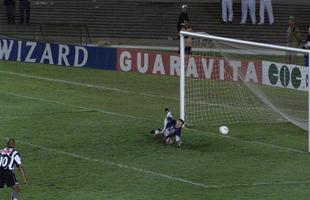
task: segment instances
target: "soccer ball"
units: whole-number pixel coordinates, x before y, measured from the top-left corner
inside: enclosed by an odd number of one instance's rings
[[[229,132],[229,128],[226,126],[223,126],[219,127],[219,132],[224,135],[228,134]]]

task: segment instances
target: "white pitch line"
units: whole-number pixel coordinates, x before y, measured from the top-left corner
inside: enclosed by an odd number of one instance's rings
[[[54,149],[47,148],[29,143],[25,142],[19,141],[20,143],[38,148],[47,151],[54,152],[65,155],[73,157],[100,163],[108,165],[140,172],[143,173],[161,177],[180,182],[200,187],[207,189],[217,189],[231,187],[249,187],[269,185],[305,184],[309,182],[302,181],[276,182],[278,183],[270,182],[263,183],[241,184],[217,185],[208,185],[201,183],[195,182],[181,178],[161,173],[156,172],[135,167],[127,165],[120,164],[108,161],[100,160],[80,155],[75,153],[71,153]],[[32,97],[8,92],[4,92],[0,91],[0,93],[11,95],[17,97],[46,102],[49,103],[54,103],[66,106],[88,110],[94,110],[85,107],[77,106],[56,101],[52,101],[40,98]],[[301,153],[306,153],[301,151],[288,148],[285,148],[274,145],[264,144],[266,143],[254,142],[246,141],[235,138],[227,137],[235,140],[247,143],[251,143],[263,145],[275,148]],[[127,115],[111,112],[107,112],[102,110],[97,111],[107,114],[116,115],[118,116],[138,119],[134,116]],[[6,137],[1,139],[7,139]]]
[[[18,144],[19,143],[37,148],[49,152],[54,152],[60,154],[66,155],[70,157],[77,158],[84,160],[100,163],[106,165],[108,165],[125,169],[127,169],[139,172],[146,174],[162,177],[171,180],[188,184],[205,188],[212,188],[213,186],[211,187],[202,183],[195,182],[181,178],[165,174],[139,168],[131,166],[103,160],[96,159],[85,156],[80,155],[75,153],[71,153],[55,149],[48,148],[37,145],[32,144],[27,142],[18,140]],[[2,139],[6,140],[9,138],[3,138]]]
[[[96,111],[105,114],[107,114],[122,117],[147,121],[154,121],[153,119],[141,118],[139,118],[135,116],[117,113],[115,112],[106,111],[101,109],[96,109],[73,105],[72,104],[68,104],[61,102],[57,101],[53,101],[41,98],[34,97],[17,94],[15,93],[0,91],[0,93],[1,93],[17,97],[22,98],[24,98],[34,100],[48,103],[57,104],[70,107],[82,109],[88,111]],[[229,136],[225,136],[225,138],[228,138],[232,140],[238,141],[243,143],[252,144],[256,144],[266,146],[273,148],[284,150],[292,152],[301,153],[308,153],[303,151],[286,147],[284,147],[276,145],[264,143],[263,142],[251,141],[244,140],[234,137]],[[205,132],[195,129],[190,129],[193,130],[203,133]],[[215,135],[216,135],[216,133],[212,133]]]
[[[273,148],[275,148],[287,151],[299,153],[306,153],[304,154],[308,153],[308,152],[295,149],[281,146],[280,146],[266,143],[254,141],[243,140],[235,137],[229,136],[224,136],[222,137],[226,137],[230,139],[245,143],[263,145],[263,146],[267,146]]]
[[[299,153],[303,153],[308,154],[308,152],[295,149],[281,146],[270,144],[265,143],[261,142],[253,141],[246,141],[249,143],[257,144],[265,146],[267,146],[271,147],[285,150],[294,152]],[[243,140],[236,138],[232,138],[236,140],[242,141]]]
[[[164,174],[138,168],[130,166],[107,161],[100,160],[87,157],[54,149],[50,149],[29,143],[23,143],[43,150],[48,151],[59,153],[73,157],[100,163],[136,171],[152,175],[157,176],[163,177],[168,179],[193,185],[201,187],[208,189],[213,189],[231,187],[250,187],[254,186],[277,185],[284,185],[301,184],[305,184],[310,183],[310,181],[294,181],[261,183],[245,184],[216,185],[208,185],[201,183],[199,183],[184,179]],[[14,75],[35,79],[56,82],[80,86],[93,88],[97,88],[114,91],[130,94],[137,94],[143,96],[164,98],[168,99],[179,100],[171,97],[161,96],[143,93],[139,93],[131,91],[126,91],[116,88],[95,85],[70,81],[63,80],[59,79],[53,79],[49,78],[18,73],[5,71],[0,71],[0,73],[4,73]],[[94,110],[106,114],[114,115],[129,118],[138,119],[138,117],[113,112],[105,111],[101,109],[92,109],[80,106],[77,106],[57,101],[53,101],[41,98],[26,96],[8,92],[4,92],[0,91],[2,93],[18,97],[30,99],[49,103],[58,104],[71,107],[77,108],[85,110]],[[231,137],[226,137],[238,141],[245,143],[257,144],[279,149],[300,153],[307,153],[302,151],[285,147],[259,142],[242,140],[237,138]],[[142,119],[145,120],[145,118]]]
[[[159,177],[165,178],[170,180],[187,184],[208,189],[219,189],[237,187],[255,187],[260,186],[281,185],[291,185],[308,184],[310,183],[309,179],[308,181],[294,181],[262,182],[245,184],[224,184],[220,185],[216,184],[212,185],[203,184],[203,183],[196,182],[182,178],[153,171],[122,164],[117,163],[109,161],[101,160],[80,155],[75,153],[71,153],[55,149],[43,147],[38,145],[33,144],[23,141],[18,140],[18,143],[30,146],[49,152],[53,152],[71,157],[89,161],[103,164],[104,165],[108,165],[120,168],[131,170],[142,173]],[[8,140],[8,138],[1,138],[4,140]]]
[[[270,147],[270,148],[283,150],[291,152],[299,153],[308,154],[308,152],[300,150],[287,147],[280,146],[272,144],[265,143],[261,142],[245,140],[241,139],[228,135],[222,135],[222,136],[217,133],[211,132],[210,131],[207,133],[210,133],[216,136],[228,139],[237,141],[241,143],[252,144],[260,145]],[[200,130],[192,128],[188,128],[188,130],[193,130],[195,131],[206,135],[206,133]]]
[[[105,114],[113,115],[121,117],[136,119],[140,119],[140,118],[130,115],[117,113],[115,112],[106,111],[101,109],[93,108],[89,108],[81,106],[78,106],[57,101],[53,101],[41,98],[28,96],[9,92],[0,91],[0,93],[5,94],[12,96],[38,101],[55,104],[57,104],[69,107],[81,109],[87,111],[96,111]],[[145,120],[145,118],[142,119]],[[147,119],[150,120],[152,119]],[[152,121],[154,121],[153,119]]]
[[[168,99],[179,100],[179,99],[171,97],[156,95],[149,94],[145,93],[133,92],[135,91],[122,90],[118,88],[108,87],[99,85],[95,85],[86,83],[82,83],[71,81],[64,80],[60,79],[54,79],[45,77],[29,75],[27,74],[13,72],[5,71],[0,70],[0,73],[3,73],[28,78],[47,81],[68,84],[72,85],[85,87],[102,89],[107,90],[124,93],[150,97],[155,98],[153,97],[160,98],[164,98]],[[83,109],[86,110],[93,110],[106,114],[116,115],[117,116],[130,118],[137,119],[142,119],[134,116],[107,111],[100,109],[93,109],[80,106],[70,105],[72,104],[66,104],[62,102],[56,101],[52,101],[40,98],[25,96],[13,93],[6,93],[9,94],[19,97],[42,101],[50,103],[54,103],[66,106]],[[294,152],[303,153],[307,153],[302,151],[290,148],[274,145],[260,142],[248,141],[232,137],[227,137],[242,142],[243,142],[262,145],[290,151]],[[142,120],[155,121],[151,119],[142,118],[144,119]],[[218,106],[221,104],[217,105]]]
[[[153,98],[158,98],[163,99],[161,98],[177,101],[179,101],[179,98],[176,98],[167,96],[151,94],[147,93],[143,93],[132,91],[124,90],[117,88],[99,85],[96,85],[87,83],[83,83],[72,81],[65,80],[61,79],[55,79],[46,77],[30,75],[21,73],[6,71],[0,70],[0,74],[1,73],[18,76],[26,78],[41,80],[52,82],[67,84],[77,86],[106,90],[128,94],[143,96]],[[199,101],[189,100],[189,102],[197,104],[207,105],[211,106],[222,107],[232,108],[234,109],[253,110],[257,109],[259,110],[263,110],[263,108],[259,107],[248,108],[232,106],[231,105],[219,104],[203,102]]]
[[[138,95],[143,96],[154,98],[162,98],[174,100],[178,101],[179,99],[177,98],[166,96],[152,94],[136,92],[134,91],[123,90],[118,88],[111,87],[86,83],[82,83],[73,81],[64,80],[60,79],[56,79],[39,76],[30,75],[21,73],[6,71],[0,70],[0,73],[18,76],[26,78],[41,80],[66,84],[84,87],[93,88],[99,89],[106,90],[123,93],[128,94]]]

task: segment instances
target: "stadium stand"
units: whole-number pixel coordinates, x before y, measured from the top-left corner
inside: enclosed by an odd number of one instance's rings
[[[79,43],[92,42],[96,43],[99,41],[106,40],[119,44],[141,43],[141,39],[145,41],[150,41],[155,40],[158,45],[160,40],[164,44],[168,44],[175,45],[177,36],[176,26],[177,16],[180,11],[181,4],[187,1],[171,1],[150,0],[146,1],[98,0],[50,0],[48,1],[39,0],[32,1],[31,10],[31,25],[11,25],[6,23],[6,19],[4,15],[0,16],[0,34],[20,38],[48,41],[48,42],[59,41],[71,43]],[[243,25],[239,25],[241,13],[240,8],[240,2],[234,3],[234,19],[233,24],[221,25],[221,7],[220,3],[212,1],[203,2],[199,1],[195,1],[189,4],[189,14],[192,21],[194,31],[205,32],[212,34],[229,37],[278,44],[285,44],[288,16],[295,15],[301,29],[303,39],[310,22],[309,4],[305,5],[297,4],[296,5],[281,3],[274,4],[274,9],[275,23],[272,27],[267,24],[262,26],[249,24]],[[19,19],[18,9],[16,9],[17,14],[17,19]],[[257,20],[259,6],[257,6]],[[0,8],[4,10],[2,3]]]

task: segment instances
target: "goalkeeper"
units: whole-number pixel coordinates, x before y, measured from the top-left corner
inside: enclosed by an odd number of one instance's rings
[[[164,126],[162,130],[158,129],[150,131],[152,132],[150,133],[154,133],[154,137],[160,136],[165,140],[166,144],[172,144],[173,142],[172,138],[175,137],[175,141],[176,141],[179,147],[180,147],[182,143],[181,136],[181,130],[184,124],[184,122],[182,119],[174,120],[171,111],[167,108],[166,107],[165,111],[167,115],[164,121]]]

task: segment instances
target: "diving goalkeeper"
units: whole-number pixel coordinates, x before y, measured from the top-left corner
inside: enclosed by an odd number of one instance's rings
[[[170,110],[166,108],[165,110],[166,114],[166,117],[164,121],[164,125],[163,129],[159,129],[153,130],[150,132],[154,134],[154,137],[160,136],[164,139],[166,144],[172,144],[173,142],[172,138],[175,137],[175,140],[179,147],[180,147],[182,143],[181,136],[181,130],[184,124],[184,122],[182,119],[178,119],[178,120],[173,119],[173,116]]]

